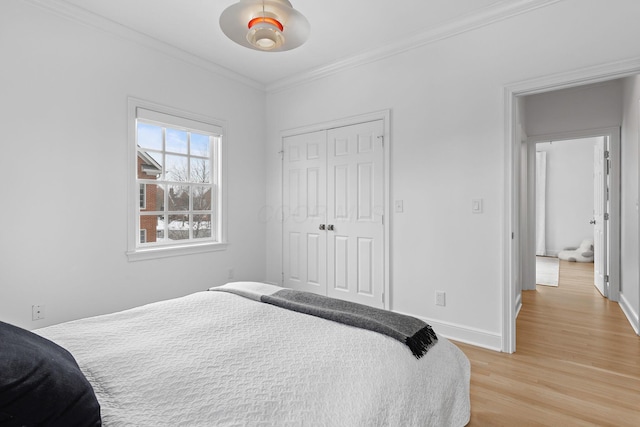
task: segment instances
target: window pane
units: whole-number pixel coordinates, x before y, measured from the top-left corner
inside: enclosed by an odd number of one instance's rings
[[[173,185],[168,185],[168,211],[185,211],[189,210],[190,195],[189,194],[189,186]]]
[[[189,239],[189,215],[169,215],[169,231],[168,229],[169,236],[169,240],[184,240]]]
[[[194,211],[203,210],[211,210],[212,191],[212,187],[206,186],[195,186],[192,188],[193,208]]]
[[[163,185],[157,184],[148,183],[146,184],[141,184],[140,203],[140,208],[141,212],[146,211],[164,211],[164,190]]]
[[[166,179],[172,181],[182,182],[186,182],[189,180],[188,161],[186,156],[166,155]]]
[[[167,128],[166,131],[166,151],[171,152],[184,154],[188,154],[187,143],[187,132],[185,131]]]
[[[211,183],[211,163],[209,159],[191,158],[190,167],[191,165],[190,177],[191,177],[190,181],[198,183]]]
[[[211,214],[193,215],[193,238],[210,238],[212,235],[212,231]]]
[[[162,170],[162,154],[160,153],[148,152],[140,150],[137,153],[137,161],[138,179],[157,179],[161,178]]]
[[[206,135],[197,134],[195,133],[191,133],[191,155],[197,156],[208,157],[210,156],[210,137]]]
[[[156,239],[157,242],[161,242],[165,240],[165,219],[164,221],[165,216],[163,215],[157,215]]]
[[[142,148],[161,150],[164,148],[162,142],[163,138],[162,127],[157,126],[149,124],[143,123],[138,122],[137,127],[137,145]]]
[[[158,219],[158,216],[154,215],[140,215],[140,243],[149,243],[156,242],[157,231],[163,227]],[[143,241],[143,235],[146,239],[146,241]]]
[[[140,184],[140,190],[139,205],[141,210],[147,209],[146,208],[146,184]]]

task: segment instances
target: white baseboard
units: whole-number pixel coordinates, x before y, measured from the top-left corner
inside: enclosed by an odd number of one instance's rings
[[[502,339],[501,335],[488,331],[476,328],[472,328],[448,322],[444,322],[432,319],[430,319],[393,310],[396,313],[407,315],[417,318],[431,325],[436,333],[443,336],[448,339],[500,352],[502,347]]]
[[[633,308],[629,302],[626,298],[624,294],[621,293],[619,296],[619,305],[637,335],[640,335],[640,318],[637,312],[635,312]]]

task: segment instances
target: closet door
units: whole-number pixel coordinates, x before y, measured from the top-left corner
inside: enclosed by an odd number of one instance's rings
[[[384,276],[384,177],[383,120],[332,129],[327,132],[327,290],[328,296],[365,304],[376,307],[383,307]]]
[[[283,138],[283,204],[284,208],[283,231],[283,286],[378,307],[384,307],[383,295],[384,287],[384,177],[383,120],[370,122]]]
[[[326,130],[300,135],[285,137],[283,143],[283,214],[283,286],[305,291],[326,295],[327,284],[326,231],[322,230],[326,223]]]

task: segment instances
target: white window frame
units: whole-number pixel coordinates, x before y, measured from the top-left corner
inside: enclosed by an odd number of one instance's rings
[[[126,253],[129,261],[134,261],[160,258],[223,250],[227,248],[226,199],[225,121],[223,121],[173,108],[136,98],[128,97],[128,192],[128,249]],[[216,235],[216,240],[190,240],[164,245],[146,245],[140,244],[140,188],[137,176],[137,158],[138,154],[137,139],[137,127],[138,119],[148,122],[156,122],[170,128],[204,132],[215,135],[218,140],[218,147],[213,157],[212,172],[217,191],[211,203],[215,206],[213,214],[218,220],[212,224],[212,233]]]

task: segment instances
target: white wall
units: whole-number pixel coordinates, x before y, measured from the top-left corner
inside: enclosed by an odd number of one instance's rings
[[[502,336],[501,312],[504,274],[505,172],[505,136],[504,87],[513,83],[599,64],[640,57],[640,44],[630,43],[640,35],[636,20],[640,3],[630,0],[611,3],[568,0],[453,37],[430,43],[376,62],[351,68],[318,80],[267,95],[268,158],[267,193],[269,206],[279,206],[280,192],[279,131],[383,109],[391,108],[391,200],[404,200],[404,213],[391,215],[391,299],[392,309],[428,319],[451,336],[499,349]],[[272,220],[267,233],[267,279],[280,283],[280,231],[278,221]],[[484,214],[471,214],[471,199],[484,198]],[[435,290],[447,291],[447,307],[434,306]],[[593,31],[593,26],[582,25],[586,21],[611,25],[616,31]]]
[[[2,208],[0,212],[0,319],[31,329],[71,319],[118,310],[153,301],[183,295],[225,282],[231,267],[238,279],[260,279],[264,277],[265,236],[259,214],[265,199],[263,153],[264,93],[148,48],[17,0],[3,0],[0,9],[1,96],[0,103]],[[225,251],[148,261],[128,262],[125,252],[127,248],[127,96],[132,96],[227,121],[229,249]],[[31,321],[31,304],[45,304],[46,319],[35,322]]]
[[[621,251],[621,283],[620,304],[636,328],[636,332],[640,334],[640,322],[638,318],[640,311],[640,295],[639,270],[640,266],[638,216],[638,196],[639,188],[638,184],[639,176],[638,171],[640,119],[640,76],[634,76],[624,80],[623,100],[624,112],[621,141],[623,141],[621,155],[622,166],[621,189],[622,195],[621,208],[622,222]]]
[[[558,141],[536,144],[536,151],[543,151],[547,153],[546,210],[546,254],[554,256],[567,247],[578,247],[584,239],[593,239],[593,225],[588,223],[593,219],[594,193],[593,173],[594,169],[594,146],[597,140],[603,138],[590,138],[585,139]]]

